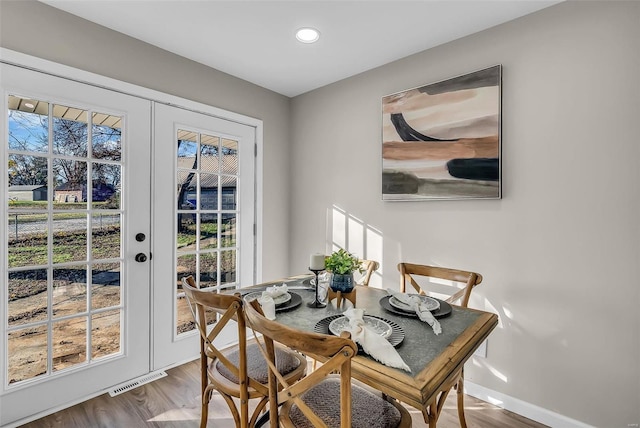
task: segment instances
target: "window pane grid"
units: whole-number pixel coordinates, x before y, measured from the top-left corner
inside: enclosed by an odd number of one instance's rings
[[[120,339],[105,346],[104,333],[92,327],[92,318],[108,309],[122,315],[120,273],[122,265],[120,188],[123,165],[121,150],[121,117],[80,108],[9,95],[8,182],[8,265],[8,322],[3,341],[9,350],[7,384],[15,384],[71,368],[90,364],[93,359],[89,350],[100,348],[95,354],[101,357],[122,353]],[[99,282],[103,285],[117,285],[117,293],[95,293],[101,297],[99,307],[95,307],[93,286]],[[110,253],[92,253],[93,242],[100,247],[109,245]],[[95,266],[100,266],[102,276],[96,276]],[[89,122],[89,118],[99,118],[100,124]],[[115,325],[119,332],[122,324],[120,320]],[[28,358],[23,357],[31,350]]]
[[[237,216],[237,184],[238,178],[237,141],[227,138],[191,130],[178,129],[177,133],[176,194],[177,198],[176,207],[177,232],[176,247],[176,267],[177,273],[176,296],[176,329],[177,335],[192,330],[194,326],[188,326],[183,312],[185,303],[179,300],[184,296],[181,290],[181,280],[186,276],[193,276],[198,286],[204,289],[217,290],[235,288],[237,257],[237,251],[235,235],[235,220]]]

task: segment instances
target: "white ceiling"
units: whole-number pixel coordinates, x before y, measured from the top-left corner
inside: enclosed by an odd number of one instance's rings
[[[290,97],[303,93],[424,50],[517,18],[560,2],[537,0],[425,0],[419,1],[397,0],[318,1],[308,0],[272,1],[171,0],[41,0],[47,4],[185,57]],[[294,30],[305,26],[317,28],[322,34],[316,44],[302,44],[295,39]]]

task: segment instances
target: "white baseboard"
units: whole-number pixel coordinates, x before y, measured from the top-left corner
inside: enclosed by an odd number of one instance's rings
[[[465,380],[464,385],[466,394],[522,416],[553,428],[593,428],[592,426],[540,407],[509,396],[489,389]]]

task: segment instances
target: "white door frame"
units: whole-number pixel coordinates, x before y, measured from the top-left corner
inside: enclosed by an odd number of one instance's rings
[[[255,274],[257,283],[262,281],[262,257],[263,241],[262,237],[263,223],[263,198],[262,194],[263,158],[263,124],[261,120],[204,104],[139,86],[89,72],[0,47],[0,62],[22,67],[87,84],[105,88],[151,101],[172,105],[252,126],[256,128],[256,142],[255,175],[256,179],[255,198],[256,223],[255,246]],[[95,392],[87,392],[86,396],[81,398],[30,416],[19,421],[20,424],[30,421],[102,394],[106,392],[106,388]],[[55,390],[50,392],[55,395]]]

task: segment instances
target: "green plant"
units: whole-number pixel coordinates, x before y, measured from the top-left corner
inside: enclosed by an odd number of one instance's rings
[[[331,255],[325,258],[325,268],[326,270],[335,274],[349,274],[357,270],[362,273],[361,265],[361,261],[355,256],[343,249],[339,249],[338,251],[334,251]]]

